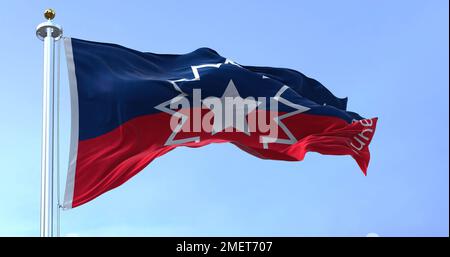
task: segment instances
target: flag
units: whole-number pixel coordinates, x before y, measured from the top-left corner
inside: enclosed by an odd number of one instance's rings
[[[64,203],[64,208],[72,208],[81,205],[122,184],[143,169],[156,158],[180,146],[199,147],[212,143],[231,143],[250,154],[263,159],[294,161],[302,160],[307,152],[311,151],[329,155],[349,155],[354,158],[362,170],[366,174],[370,156],[368,147],[375,132],[377,118],[366,119],[353,112],[347,111],[347,98],[337,98],[319,82],[293,69],[245,66],[226,58],[209,48],[200,48],[188,54],[159,54],[136,51],[116,44],[100,43],[65,37],[65,45],[69,74],[72,117],[70,156]]]

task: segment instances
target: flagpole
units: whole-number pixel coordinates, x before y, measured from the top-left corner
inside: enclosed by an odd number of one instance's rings
[[[55,70],[55,42],[61,38],[62,34],[62,28],[58,25],[51,22],[55,16],[55,12],[51,9],[47,9],[43,14],[47,21],[37,25],[36,32],[37,37],[44,42],[44,56],[43,79],[43,103],[42,126],[41,171],[41,195],[40,218],[40,237],[50,237],[54,236],[53,229],[54,231],[53,221],[54,207],[56,207],[54,201],[54,125],[54,100]]]

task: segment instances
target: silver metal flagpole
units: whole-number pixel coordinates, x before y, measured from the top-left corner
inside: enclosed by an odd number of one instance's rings
[[[41,198],[40,221],[40,237],[50,237],[54,236],[53,230],[53,216],[55,204],[54,203],[54,189],[53,185],[54,177],[54,103],[55,69],[55,42],[61,38],[62,34],[62,28],[58,25],[52,22],[55,16],[55,12],[51,9],[47,9],[44,14],[47,21],[37,25],[36,32],[37,37],[44,42],[43,96],[42,150],[41,159]]]

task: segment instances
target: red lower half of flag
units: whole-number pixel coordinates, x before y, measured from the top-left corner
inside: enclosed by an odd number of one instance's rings
[[[302,160],[307,152],[316,152],[328,155],[349,155],[354,158],[362,170],[366,174],[370,156],[368,147],[376,128],[377,118],[361,120],[349,124],[341,119],[334,117],[301,113],[286,118],[277,122],[277,135],[267,135],[257,130],[246,133],[239,131],[229,132],[225,130],[216,132],[206,131],[193,132],[185,131],[174,132],[170,127],[171,116],[165,113],[160,113],[137,117],[128,121],[110,132],[94,138],[78,141],[76,160],[71,160],[75,165],[70,198],[67,202],[67,187],[65,208],[71,208],[81,205],[122,184],[143,169],[156,158],[180,146],[199,147],[212,143],[233,143],[241,149],[253,155],[263,159],[294,161]]]

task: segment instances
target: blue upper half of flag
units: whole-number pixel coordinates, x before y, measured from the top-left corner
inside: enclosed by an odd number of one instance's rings
[[[110,131],[132,119],[141,116],[160,112],[156,106],[181,94],[192,101],[193,89],[200,89],[202,99],[212,96],[221,98],[231,80],[241,98],[275,97],[277,93],[282,92],[282,97],[292,103],[310,108],[305,113],[337,117],[349,123],[363,118],[357,114],[346,110],[347,98],[339,98],[335,96],[319,82],[291,69],[266,67],[244,66],[221,56],[214,50],[207,48],[200,48],[190,53],[184,54],[159,54],[136,51],[116,44],[100,43],[71,38],[65,38],[69,69],[75,74],[74,78],[78,95],[79,135],[79,140],[94,138]],[[290,112],[292,107],[281,104],[277,107],[279,112]],[[266,109],[271,109],[267,102]]]

